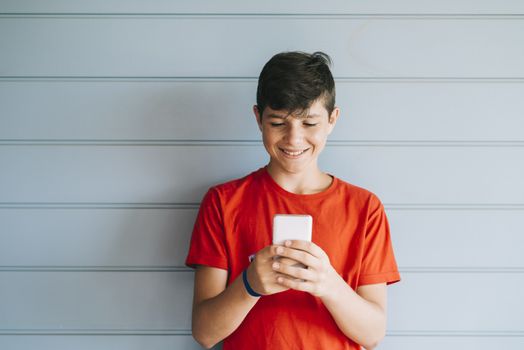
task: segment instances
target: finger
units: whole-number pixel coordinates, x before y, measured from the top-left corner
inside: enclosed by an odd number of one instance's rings
[[[276,246],[272,245],[268,245],[257,252],[255,258],[259,260],[260,261],[267,261],[272,260],[276,256],[275,249]]]
[[[314,290],[314,284],[311,282],[305,281],[298,279],[288,277],[284,275],[278,275],[277,278],[277,282],[278,284],[291,289],[307,292],[312,293]]]
[[[284,265],[277,262],[274,262],[272,265],[273,270],[280,273],[287,275],[291,277],[299,279],[313,282],[317,280],[317,275],[314,270],[297,267],[288,265]]]
[[[291,259],[303,264],[309,267],[313,267],[314,268],[318,267],[321,263],[318,258],[315,257],[307,252],[300,250],[280,246],[276,248],[276,252],[279,256]]]
[[[289,258],[283,257],[279,257],[279,258],[275,260],[284,265],[293,265],[300,264],[297,261]]]
[[[285,242],[285,246],[288,247],[304,251],[309,253],[314,256],[318,258],[323,258],[326,254],[319,246],[314,243],[309,241],[299,240],[289,240]]]

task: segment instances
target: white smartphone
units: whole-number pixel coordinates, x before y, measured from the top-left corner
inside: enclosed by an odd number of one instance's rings
[[[283,244],[287,240],[300,240],[311,241],[312,237],[312,217],[309,215],[281,214],[276,214],[273,218],[273,244]]]

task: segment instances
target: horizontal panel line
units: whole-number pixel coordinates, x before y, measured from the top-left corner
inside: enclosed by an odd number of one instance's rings
[[[200,204],[198,203],[95,203],[73,202],[19,202],[15,203],[11,202],[0,202],[0,209],[177,209],[197,209]]]
[[[0,266],[0,272],[193,272],[193,269],[183,266]]]
[[[405,204],[395,203],[383,203],[387,210],[524,210],[524,203],[458,203],[454,204],[450,203],[409,203]]]
[[[94,202],[90,203],[84,202],[0,202],[0,209],[96,209],[182,209],[197,209],[201,203],[110,203]],[[454,204],[450,203],[383,203],[387,210],[524,210],[524,203],[458,203]]]
[[[185,266],[0,266],[0,272],[185,272],[193,272],[193,269]],[[425,274],[429,273],[458,274],[520,274],[524,273],[524,267],[463,267],[459,266],[453,267],[403,267],[401,266],[398,271],[402,274],[406,273],[411,274]]]
[[[137,330],[129,329],[0,329],[0,336],[7,335],[66,335],[70,336],[79,335],[106,335],[110,336],[112,335],[116,336],[121,335],[125,336],[132,335],[170,336],[173,335],[177,336],[190,335],[192,334],[191,330],[183,329],[178,330],[176,329],[157,330],[153,329],[150,330],[146,329],[135,329]]]
[[[121,329],[0,329],[0,335],[4,336],[7,335],[64,335],[72,336],[79,335],[112,335],[116,336],[120,335],[124,336],[135,335],[139,336],[143,335],[160,336],[190,336],[192,333],[190,329]],[[392,330],[386,332],[386,336],[399,337],[423,336],[426,337],[524,337],[524,331],[520,330],[464,330],[410,330],[400,331]]]
[[[239,13],[206,13],[184,12],[144,12],[140,13],[122,12],[48,12],[44,13],[40,12],[0,12],[0,18],[100,18],[186,18],[230,18],[241,19],[245,17],[250,18],[279,18],[312,19],[316,18],[343,19],[347,18],[364,19],[464,19],[473,20],[477,19],[481,20],[488,19],[524,19],[524,14],[518,13],[491,13],[487,14],[469,13],[365,13],[360,14],[343,12],[331,13],[303,13],[291,12],[269,13],[255,13],[251,12]]]
[[[407,330],[405,331],[388,331],[386,335],[396,337],[409,337],[414,336],[421,337],[419,336],[430,337],[524,337],[524,330],[510,330],[504,331],[496,330],[498,331],[490,330],[477,331],[463,330],[429,330],[413,331]]]
[[[14,76],[6,75],[0,77],[0,82],[42,81],[61,82],[71,81],[78,82],[91,82],[96,81],[113,82],[127,82],[131,81],[144,82],[247,82],[257,83],[258,77],[252,76],[152,76],[82,76],[78,75],[72,76],[48,76],[44,75],[38,76]],[[376,83],[409,82],[448,83],[452,82],[459,83],[524,83],[524,77],[425,77],[351,77],[335,76],[334,78],[337,83],[353,83],[357,82],[362,83]]]
[[[129,81],[162,82],[166,81],[189,82],[228,82],[251,81],[256,82],[258,78],[254,77],[207,77],[185,76],[0,76],[0,82],[6,81],[9,82],[32,81],[70,81],[79,82],[106,81],[125,82]]]
[[[519,274],[524,273],[524,267],[462,267],[458,266],[456,267],[400,267],[399,270],[402,273],[425,273],[452,273],[467,274],[478,273],[487,274],[492,273],[496,274],[507,273],[514,273]]]
[[[161,139],[157,140],[149,139],[0,139],[0,146],[28,146],[39,145],[44,146],[48,145],[53,146],[59,145],[70,146],[194,146],[198,147],[205,146],[258,146],[262,145],[262,140],[213,140],[205,139],[169,140]],[[524,140],[434,140],[430,141],[416,140],[328,140],[328,145],[337,147],[524,147]]]

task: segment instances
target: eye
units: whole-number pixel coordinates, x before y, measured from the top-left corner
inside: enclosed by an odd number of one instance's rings
[[[308,127],[312,127],[317,125],[319,123],[304,123],[302,124]]]
[[[285,124],[283,123],[272,123],[274,122],[270,123],[271,126],[276,127],[282,126]]]

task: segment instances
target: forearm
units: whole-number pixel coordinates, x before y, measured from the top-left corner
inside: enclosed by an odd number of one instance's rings
[[[378,305],[363,298],[354,291],[341,277],[337,275],[335,285],[330,294],[322,297],[322,301],[333,317],[340,330],[349,338],[368,349],[373,349],[385,335],[386,323],[386,316],[384,310]]]
[[[205,300],[194,306],[192,323],[193,335],[196,340],[202,345],[208,349],[225,338],[237,329],[248,313],[259,299],[251,296],[247,293],[243,284],[241,274],[238,278],[222,292],[215,297]]]

